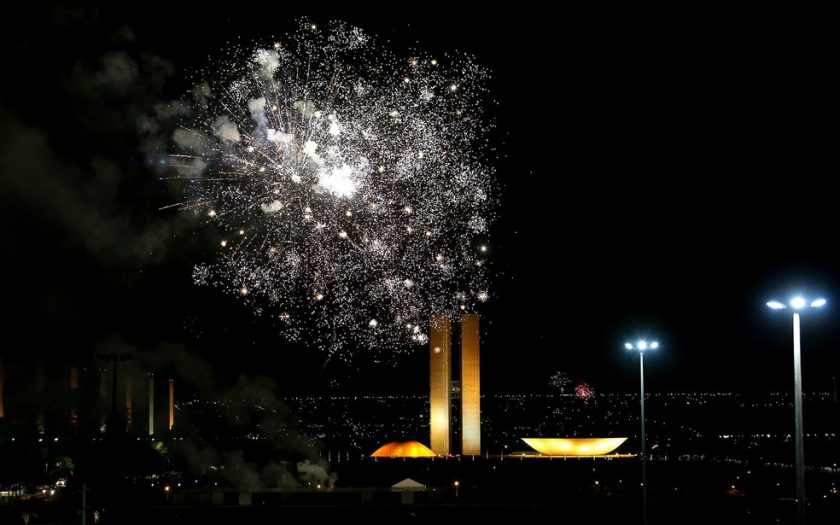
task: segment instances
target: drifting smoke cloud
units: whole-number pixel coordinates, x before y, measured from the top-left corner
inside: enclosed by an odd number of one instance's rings
[[[214,135],[225,140],[236,142],[240,141],[241,137],[236,124],[232,122],[228,116],[222,116],[217,118],[213,126],[213,131]]]
[[[334,487],[337,480],[337,473],[328,473],[326,469],[322,466],[317,464],[313,464],[308,460],[297,463],[297,470],[300,476],[301,480],[309,484],[317,483],[328,488]]]
[[[151,219],[135,214],[116,200],[125,184],[124,172],[116,162],[104,156],[93,155],[83,163],[63,158],[53,147],[49,136],[45,131],[23,123],[14,115],[0,107],[0,135],[7,137],[0,145],[0,179],[3,189],[0,201],[7,210],[16,210],[25,214],[37,214],[39,221],[62,232],[106,268],[115,270],[128,263],[133,270],[138,263],[153,263],[161,261],[169,238],[191,220],[168,221]]]
[[[199,152],[203,152],[207,146],[207,142],[204,136],[200,134],[187,130],[181,129],[177,129],[173,134],[173,139],[177,146],[185,150],[189,150]]]
[[[331,488],[335,483],[338,475],[328,472],[329,465],[319,458],[317,443],[298,429],[297,419],[278,396],[276,383],[269,378],[240,375],[234,386],[227,386],[218,380],[211,365],[197,354],[179,346],[164,346],[152,350],[138,353],[137,365],[144,369],[171,370],[182,382],[185,389],[193,392],[198,399],[219,406],[219,417],[203,422],[189,420],[189,412],[180,410],[176,418],[176,429],[183,435],[201,439],[188,438],[173,445],[172,452],[196,474],[212,474],[221,481],[231,486],[242,488],[294,488],[304,484],[320,484]],[[269,444],[269,456],[249,457],[236,445],[246,434]]]
[[[186,106],[178,103],[163,103],[165,88],[174,71],[174,66],[163,58],[149,54],[135,54],[125,50],[108,50],[92,61],[81,58],[64,71],[52,95],[51,106],[64,108],[60,125],[48,116],[33,119],[27,105],[0,103],[0,135],[5,137],[0,146],[0,203],[22,223],[29,214],[74,245],[83,247],[98,263],[112,271],[127,270],[135,275],[137,266],[162,261],[169,240],[193,221],[182,214],[175,219],[160,216],[147,202],[138,202],[137,191],[152,182],[149,173],[125,161],[141,150],[151,165],[156,163],[164,147],[169,147],[174,122],[185,114]],[[119,29],[119,42],[126,42],[131,28]],[[202,145],[193,139],[191,145],[199,151]],[[192,169],[199,172],[203,166],[195,165]]]
[[[254,121],[260,129],[266,129],[267,119],[265,112],[266,100],[263,96],[249,101],[247,105],[252,117]]]

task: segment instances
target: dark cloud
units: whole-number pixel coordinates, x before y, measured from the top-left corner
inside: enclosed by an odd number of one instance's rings
[[[50,17],[55,24],[59,26],[78,27],[85,27],[94,25],[100,18],[100,14],[98,10],[91,6],[58,5],[49,9]]]
[[[134,215],[131,207],[122,201],[121,196],[126,185],[126,171],[115,160],[93,153],[82,162],[67,160],[55,151],[47,134],[36,127],[24,124],[6,110],[0,108],[0,135],[6,137],[0,146],[0,173],[4,205],[18,210],[53,228],[71,245],[82,248],[105,267],[115,269],[127,263],[134,269],[139,265],[161,261],[168,241],[179,227],[178,223],[168,219],[147,220],[149,214]]]
[[[174,122],[185,112],[182,105],[166,102],[165,88],[174,71],[173,63],[153,54],[136,54],[124,49],[107,49],[94,60],[80,59],[66,69],[49,103],[53,110],[45,112],[33,92],[28,98],[32,105],[0,106],[0,175],[3,188],[1,199],[14,211],[17,220],[25,218],[47,226],[52,236],[61,238],[75,249],[84,251],[105,268],[118,273],[122,268],[134,273],[137,268],[163,260],[169,242],[184,226],[189,216],[160,214],[156,208],[175,199],[174,189],[155,181],[153,168],[166,150]],[[123,25],[115,33],[124,44],[134,40],[133,29]],[[77,12],[74,17],[86,20],[91,17]],[[26,93],[11,93],[25,99]],[[60,16],[69,18],[69,11]]]
[[[232,486],[258,488],[295,488],[301,483],[317,483],[333,485],[337,478],[336,473],[329,473],[329,464],[320,459],[318,443],[298,428],[298,416],[292,413],[280,396],[278,385],[273,379],[263,376],[252,377],[240,374],[232,387],[217,377],[214,366],[198,353],[179,345],[159,345],[152,348],[133,351],[136,359],[129,362],[125,373],[141,374],[144,370],[168,371],[177,378],[176,389],[185,389],[206,407],[197,411],[181,410],[176,417],[176,427],[180,434],[197,438],[174,442],[172,452],[194,473],[216,472],[219,479]],[[237,439],[230,440],[230,436],[248,436],[265,443],[265,451],[259,459],[246,457]],[[107,347],[126,349],[125,345],[112,341]]]
[[[122,45],[128,44],[132,44],[136,42],[136,35],[134,30],[131,26],[127,25],[123,25],[116,30],[112,33],[111,37],[115,44]]]

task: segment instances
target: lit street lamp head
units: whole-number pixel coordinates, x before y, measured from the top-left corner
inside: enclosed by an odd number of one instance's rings
[[[659,342],[655,341],[649,343],[645,340],[638,340],[635,344],[628,342],[625,343],[625,349],[629,350],[633,350],[643,352],[649,350],[655,350],[659,348]]]
[[[800,296],[796,296],[790,300],[789,304],[792,309],[797,310],[801,310],[806,308],[809,306],[812,308],[819,308],[825,306],[827,302],[825,298],[820,298],[813,300],[809,303],[806,299]],[[787,309],[788,305],[778,301],[770,301],[765,304],[773,310],[780,310]]]
[[[795,297],[790,301],[790,305],[795,309],[800,309],[804,307],[805,307],[806,303],[805,299],[801,297]]]

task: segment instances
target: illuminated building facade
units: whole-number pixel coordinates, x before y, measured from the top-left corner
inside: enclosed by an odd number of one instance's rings
[[[436,454],[424,445],[416,441],[410,441],[406,442],[392,442],[384,445],[375,451],[370,457],[394,458],[417,457],[432,457]]]
[[[430,355],[430,447],[433,452],[439,455],[450,455],[450,390],[451,368],[451,329],[449,317],[443,316],[432,316],[430,323],[429,345]]]
[[[154,375],[150,373],[148,376],[148,432],[149,436],[153,436],[154,434]]]
[[[479,319],[477,315],[471,314],[462,316],[461,321],[461,386],[462,455],[481,455],[480,395],[480,368]]]
[[[526,443],[542,455],[549,456],[599,456],[609,454],[628,439],[625,437],[614,437],[612,438],[522,438]]]
[[[451,364],[451,320],[445,316],[433,316],[430,320],[429,346],[430,350],[430,443],[432,451],[440,455],[450,455],[452,413],[451,408],[453,386]],[[479,319],[477,315],[469,314],[461,317],[461,354],[460,383],[456,385],[460,395],[461,445],[461,453],[465,455],[481,455],[480,394],[480,368]]]
[[[169,414],[168,421],[168,427],[171,431],[175,423],[174,404],[174,379],[169,379],[169,399],[168,410]]]

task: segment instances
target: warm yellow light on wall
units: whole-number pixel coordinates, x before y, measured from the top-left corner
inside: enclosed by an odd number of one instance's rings
[[[441,315],[431,316],[430,323],[429,345],[430,351],[430,446],[435,453],[441,455],[449,455],[450,449],[450,390],[451,368],[451,328],[449,318]]]
[[[598,456],[608,454],[612,452],[628,439],[625,437],[617,437],[613,438],[522,438],[526,443],[542,455],[551,456]]]
[[[461,341],[461,393],[462,455],[481,455],[480,389],[480,340],[479,319],[477,315],[471,314],[462,316],[461,321],[462,334]]]
[[[436,455],[433,451],[424,445],[416,441],[409,441],[407,442],[392,442],[384,445],[371,454],[371,457],[388,457],[392,458],[409,457],[432,457]]]

